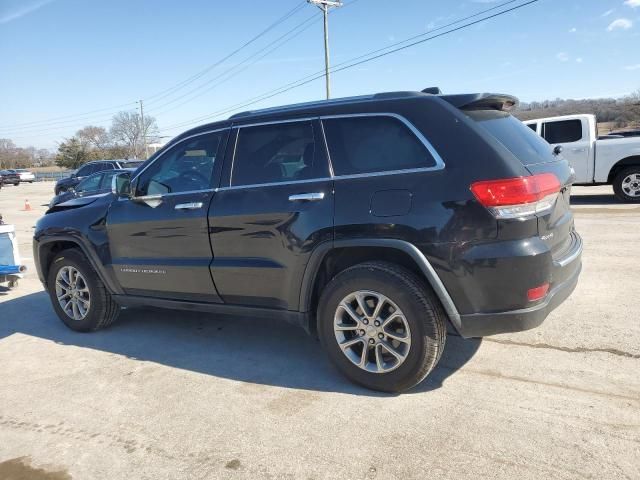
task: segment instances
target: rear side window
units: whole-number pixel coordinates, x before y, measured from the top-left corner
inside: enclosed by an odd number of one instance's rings
[[[85,165],[78,170],[76,175],[79,177],[84,177],[90,175],[90,174],[95,172],[94,168],[94,164],[87,164],[89,165]]]
[[[341,175],[360,174],[431,167],[435,166],[436,162],[425,146],[407,126],[396,118],[383,116],[368,116],[364,117],[350,117],[330,119],[324,119],[323,123],[331,160],[335,175]]]
[[[76,191],[81,192],[85,192],[94,191],[98,189],[102,178],[102,174],[96,174],[89,176],[84,179],[80,182],[76,188]]]
[[[523,123],[508,113],[492,110],[465,111],[468,116],[474,120],[505,147],[525,165],[530,165],[555,161],[560,158],[552,154],[552,147]]]
[[[578,119],[573,120],[568,120],[549,122],[543,124],[542,136],[551,144],[566,143],[576,142],[582,139],[582,122]]]
[[[105,173],[102,177],[102,181],[100,185],[101,190],[102,189],[107,189],[111,188],[113,177],[117,174],[121,172],[117,170],[110,170]]]
[[[286,182],[314,178],[315,146],[313,127],[311,122],[292,122],[239,128],[231,182],[233,186]]]

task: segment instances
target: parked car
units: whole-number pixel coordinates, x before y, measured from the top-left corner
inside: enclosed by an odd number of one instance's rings
[[[114,170],[107,170],[90,175],[82,179],[76,186],[53,197],[49,204],[49,209],[74,198],[111,193],[112,185],[112,181],[115,175],[119,173],[126,172],[132,173],[136,169],[118,169]]]
[[[573,292],[581,269],[582,240],[575,229],[569,199],[573,176],[567,161],[507,111],[518,99],[498,94],[435,95],[418,92],[393,92],[246,112],[226,120],[195,128],[173,139],[160,155],[132,175],[116,175],[112,195],[78,198],[56,206],[37,222],[34,237],[34,260],[57,315],[71,330],[92,331],[111,325],[122,306],[148,306],[288,319],[318,336],[330,359],[348,378],[369,388],[397,392],[414,386],[435,368],[445,345],[448,321],[465,338],[534,328]]]
[[[35,174],[30,171],[26,169],[15,169],[14,171],[19,174],[21,182],[32,183],[35,181]]]
[[[20,183],[20,175],[13,170],[0,170],[0,176],[4,185],[11,184],[17,187]]]
[[[101,160],[86,163],[75,172],[70,175],[69,177],[63,178],[57,181],[54,188],[55,196],[74,187],[84,178],[92,174],[107,170],[130,168],[134,168],[139,166],[144,162],[141,160]]]
[[[586,114],[536,119],[524,122],[552,145],[562,147],[562,154],[569,162],[575,171],[575,185],[612,185],[616,197],[623,202],[640,202],[640,138],[635,137],[598,139],[597,125],[595,116]]]

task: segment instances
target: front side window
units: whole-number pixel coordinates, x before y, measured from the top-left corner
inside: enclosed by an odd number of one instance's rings
[[[219,147],[226,132],[216,132],[195,137],[179,143],[170,149],[144,170],[137,181],[136,196],[159,195],[209,189],[212,187],[213,167]]]
[[[549,144],[568,143],[575,142],[582,139],[582,122],[578,119],[570,120],[547,122],[543,124],[543,137]]]
[[[231,182],[233,186],[284,182],[308,179],[313,177],[315,154],[315,147],[313,127],[311,122],[292,122],[239,128]]]
[[[102,178],[102,174],[98,173],[87,177],[80,182],[75,189],[78,192],[88,192],[98,190]]]
[[[336,175],[349,175],[431,167],[437,164],[426,147],[406,125],[396,118],[383,116],[370,116],[365,117],[352,117],[328,119],[323,120],[331,161]]]
[[[105,172],[102,176],[102,180],[100,185],[100,189],[110,189],[112,184],[113,177],[122,171],[118,170],[110,170]]]

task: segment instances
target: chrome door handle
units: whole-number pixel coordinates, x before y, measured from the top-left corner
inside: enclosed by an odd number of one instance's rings
[[[576,153],[580,153],[586,151],[586,148],[584,147],[580,147],[576,148],[573,148],[572,151]]]
[[[325,196],[324,192],[317,192],[315,193],[306,193],[290,195],[289,197],[289,201],[315,201],[322,200]]]
[[[189,203],[184,203],[175,205],[174,209],[179,210],[194,210],[202,208],[203,204],[202,202],[191,202]]]

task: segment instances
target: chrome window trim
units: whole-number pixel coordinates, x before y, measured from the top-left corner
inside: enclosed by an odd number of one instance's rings
[[[277,120],[259,122],[244,124],[238,124],[234,123],[232,127],[238,129],[260,126],[289,123],[302,122],[307,122],[316,120],[320,117],[316,116],[311,117],[296,118]]]
[[[332,115],[323,115],[319,117],[321,121],[327,119],[351,118],[366,117],[388,117],[397,119],[407,127],[425,147],[435,161],[435,165],[430,167],[422,167],[410,169],[397,170],[376,172],[372,172],[363,174],[355,174],[335,177],[348,177],[377,174],[381,173],[392,174],[402,171],[409,173],[416,171],[430,171],[441,170],[445,168],[445,162],[433,146],[423,134],[407,119],[403,116],[399,114],[388,112],[376,112],[374,113],[360,113]],[[330,156],[330,153],[327,145],[327,151]]]
[[[289,185],[310,183],[314,182],[331,181],[333,177],[319,177],[319,178],[299,180],[278,182],[262,183],[258,184],[242,185],[219,187],[216,191],[223,191],[245,189],[262,187],[283,186]]]
[[[323,139],[325,150],[326,155],[329,166],[329,170],[331,178],[335,177],[332,160],[331,159],[331,155],[329,150],[326,136],[323,122],[319,121],[321,128],[321,134]]]
[[[165,157],[166,153],[171,150],[177,145],[183,142],[196,137],[208,134],[220,132],[226,130],[231,130],[231,126],[206,131],[197,133],[181,139],[177,141],[161,154],[146,166],[131,179],[131,184],[133,184],[138,178],[141,175],[151,166],[153,165],[161,159]]]
[[[243,124],[235,124],[229,127],[201,133],[211,133],[228,129],[237,130],[233,148],[232,163],[230,172],[229,185],[214,189],[214,191],[221,191],[300,184],[333,180],[337,181],[342,180],[403,174],[421,173],[441,170],[445,168],[445,162],[433,146],[427,139],[410,121],[400,114],[388,112],[341,114],[278,120]],[[330,171],[330,177],[319,177],[311,179],[277,182],[273,182],[245,185],[232,185],[233,173],[240,129],[244,128],[267,125],[301,122],[311,122],[319,119]],[[388,117],[397,119],[411,131],[425,147],[435,161],[435,165],[431,166],[407,169],[392,170],[344,175],[335,175],[322,119],[357,118],[359,117]]]
[[[117,201],[125,201],[130,200],[135,201],[139,200],[143,201],[146,199],[151,199],[151,200],[160,198],[163,199],[167,197],[172,197],[180,195],[194,194],[201,193],[210,193],[215,192],[219,189],[213,188],[208,189],[192,190],[188,191],[178,192],[174,192],[162,194],[156,194],[134,197],[119,197]]]

